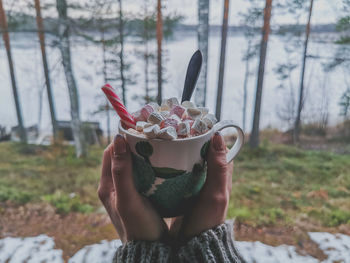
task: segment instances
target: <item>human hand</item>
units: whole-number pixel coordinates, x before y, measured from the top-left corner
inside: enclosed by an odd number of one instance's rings
[[[108,146],[104,152],[101,177],[98,192],[98,196],[106,209],[117,231],[119,236],[123,243],[134,240],[155,241],[161,239],[167,233],[168,229],[163,219],[158,214],[147,199],[139,194],[135,188],[133,180],[131,155],[129,146],[123,136],[118,134],[112,144]]]
[[[221,224],[225,221],[232,185],[233,162],[227,165],[226,158],[226,154],[227,150],[222,136],[217,132],[211,139],[211,141],[207,156],[207,179],[197,199],[195,200],[194,207],[183,217],[174,218],[171,223],[170,232],[172,236],[179,236],[186,239],[190,238]]]

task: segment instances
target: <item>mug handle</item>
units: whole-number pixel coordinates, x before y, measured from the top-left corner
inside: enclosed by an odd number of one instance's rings
[[[243,131],[239,126],[235,125],[233,121],[229,120],[223,120],[225,121],[221,121],[214,125],[213,129],[214,133],[228,127],[232,127],[236,129],[237,131],[237,139],[235,143],[226,155],[226,157],[227,163],[231,162],[239,152],[243,145],[244,141],[244,135]]]

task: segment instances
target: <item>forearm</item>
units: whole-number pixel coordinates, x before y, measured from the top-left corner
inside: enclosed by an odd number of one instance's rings
[[[120,262],[134,263],[138,262],[142,263],[157,262],[176,262],[183,263],[187,262],[191,263],[208,262],[222,262],[245,263],[244,259],[239,254],[234,244],[233,235],[233,225],[231,221],[204,232],[188,241],[176,249],[160,242],[135,241],[129,242],[118,248],[114,258],[113,263]]]
[[[159,262],[163,263],[167,262],[171,262],[171,247],[161,242],[136,241],[131,241],[118,248],[112,263],[142,263]]]
[[[212,229],[206,231],[188,241],[188,242],[179,248],[178,253],[178,258],[177,262],[189,262],[193,263],[200,262],[224,262],[245,263],[244,259],[240,256],[234,244],[233,237],[233,228],[232,223],[228,222],[229,223],[222,224]]]

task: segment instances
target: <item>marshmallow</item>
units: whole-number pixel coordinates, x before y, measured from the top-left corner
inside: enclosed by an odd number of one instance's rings
[[[172,109],[174,105],[179,105],[179,103],[177,99],[178,98],[173,97],[172,98],[166,99],[162,101],[161,107],[161,111],[166,110],[170,110]]]
[[[176,120],[179,124],[181,122],[181,118],[174,114],[172,116],[171,114],[169,118],[172,119]]]
[[[145,105],[141,110],[141,113],[145,120],[147,120],[149,116],[153,111],[154,113],[154,108],[149,104]]]
[[[141,110],[140,110],[138,111],[137,111],[133,113],[132,114],[134,118],[134,119],[136,122],[141,121],[146,121],[146,120],[142,114],[141,115]]]
[[[181,105],[187,109],[188,108],[196,108],[196,106],[193,102],[189,101],[183,101]]]
[[[177,115],[180,119],[185,111],[185,108],[179,105],[174,105],[170,112],[170,115],[176,114],[174,115]]]
[[[208,127],[208,128],[212,128],[213,126],[217,121],[216,117],[214,116],[216,115],[210,114],[206,114],[202,119],[203,123],[204,121]]]
[[[186,119],[182,122],[188,122],[190,126],[191,128],[194,122],[192,119]]]
[[[191,129],[193,130],[192,134],[202,134],[206,132],[208,128],[206,123],[200,119],[196,119],[192,125]]]
[[[147,138],[151,139],[156,138],[160,130],[160,129],[159,125],[155,124],[156,125],[153,125],[143,129],[143,133],[145,134]]]
[[[179,121],[173,118],[168,118],[164,120],[160,123],[160,126],[162,129],[167,127],[171,127],[170,126],[175,128],[176,130],[179,122]]]
[[[160,106],[155,102],[151,102],[147,105],[150,105],[154,110],[155,111],[159,111]]]
[[[171,109],[167,103],[166,104],[166,100],[164,100],[161,105],[160,107],[160,111],[170,111]]]
[[[179,123],[178,127],[177,128],[177,135],[181,137],[187,137],[190,133],[190,124],[187,120],[186,122],[183,122]]]
[[[170,116],[170,112],[168,111],[160,111],[159,113],[165,118],[169,117]]]
[[[136,130],[132,128],[130,128],[129,127],[128,132],[135,135],[144,137],[144,134],[143,133]]]
[[[142,132],[144,128],[146,128],[152,125],[153,124],[151,124],[147,122],[142,121],[138,121],[136,124],[136,129],[138,132]]]
[[[164,128],[160,130],[157,136],[157,138],[168,140],[172,140],[177,138],[177,136],[176,129],[174,127],[170,126],[165,128]]]
[[[203,116],[209,113],[209,108],[205,107],[198,107],[197,109],[201,111],[202,116]]]
[[[187,111],[188,116],[192,118],[192,119],[196,119],[200,117],[202,113],[198,108],[188,108]]]
[[[166,119],[159,113],[157,112],[153,112],[149,115],[148,119],[148,123],[149,122],[153,124],[160,124],[162,120]]]
[[[158,138],[167,140],[197,136],[206,132],[213,127],[217,120],[213,114],[209,114],[209,109],[206,107],[196,107],[195,103],[190,101],[185,101],[180,104],[176,97],[162,100],[161,106],[154,102],[150,102],[141,109],[133,114],[136,124],[136,130],[130,130],[131,133],[137,135],[142,136],[149,139]]]

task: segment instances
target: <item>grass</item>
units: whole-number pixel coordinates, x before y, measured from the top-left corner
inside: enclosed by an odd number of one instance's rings
[[[260,225],[273,224],[280,222],[288,224],[306,217],[311,221],[315,221],[325,226],[336,226],[350,222],[350,155],[339,155],[325,152],[307,151],[290,146],[265,143],[262,147],[256,150],[245,148],[236,160],[231,199],[228,216],[253,225]]]
[[[94,147],[90,149],[89,157],[82,159],[75,158],[73,147],[63,146],[54,146],[50,147],[44,146],[24,145],[16,143],[0,143],[0,202],[10,201],[16,204],[24,204],[30,202],[48,202],[57,208],[58,213],[69,213],[70,211],[87,212],[91,212],[100,205],[96,195],[96,191],[98,184],[100,169],[100,162],[103,150],[99,148]]]
[[[326,152],[306,151],[291,146],[272,144],[265,142],[258,150],[252,150],[245,146],[235,162],[235,169],[228,217],[234,217],[238,220],[253,225],[292,224],[299,220],[306,219],[324,226],[334,227],[343,224],[350,224],[350,155],[340,155]],[[100,165],[103,149],[96,147],[90,148],[89,157],[82,159],[76,159],[74,155],[74,148],[66,146],[27,146],[16,143],[0,143],[0,203],[8,201],[19,205],[27,203],[46,202],[54,206],[58,213],[66,214],[72,211],[87,213],[95,212],[100,205],[96,194],[100,173]]]

